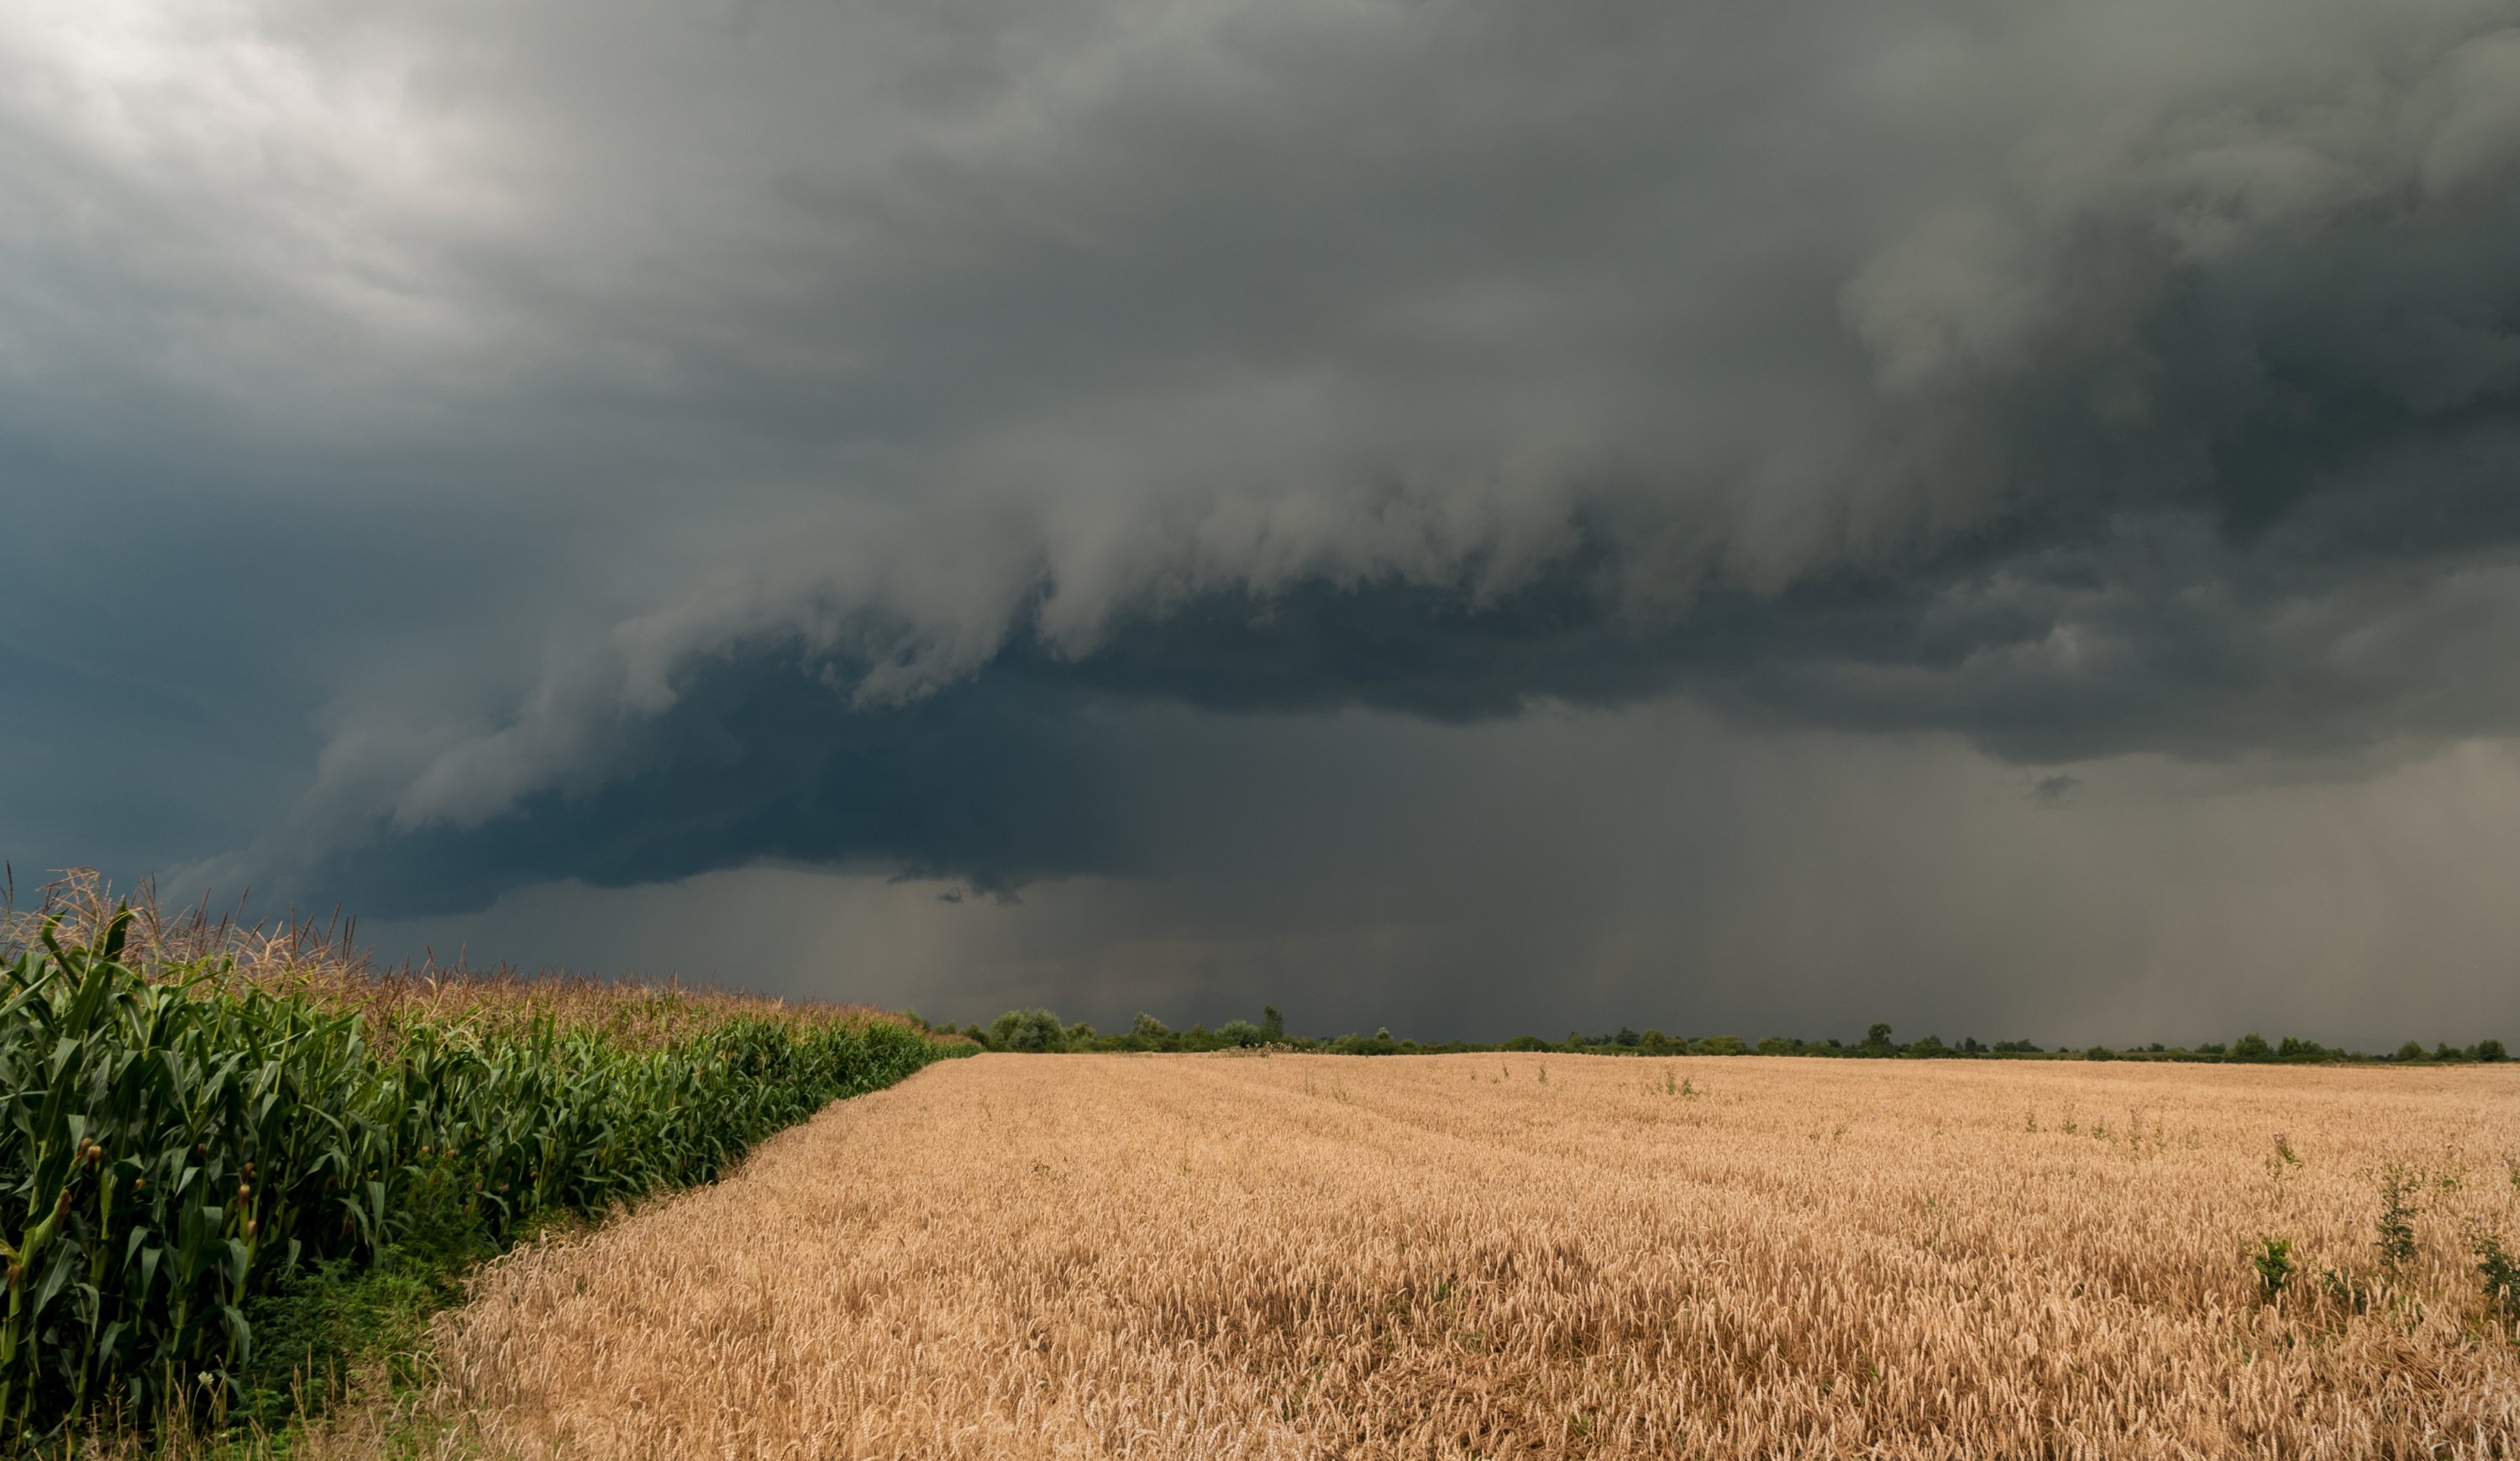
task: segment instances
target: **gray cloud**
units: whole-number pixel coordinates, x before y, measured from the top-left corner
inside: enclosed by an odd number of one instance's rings
[[[1396,714],[1449,725],[1685,700],[1761,732],[1943,737],[2048,778],[2094,758],[2162,755],[2263,778],[2362,776],[2520,726],[2520,7],[2509,3],[1825,7],[1304,3],[1150,10],[1098,0],[380,7],[121,4],[0,25],[0,462],[15,509],[4,558],[29,606],[11,643],[11,846],[438,913],[558,879],[629,887],[762,862],[878,867],[1007,887],[1078,875],[1162,882],[1182,854],[1159,831],[1176,715]]]

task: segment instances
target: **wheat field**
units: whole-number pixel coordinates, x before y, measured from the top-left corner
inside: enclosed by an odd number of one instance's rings
[[[509,1256],[439,1328],[444,1396],[483,1451],[531,1457],[2455,1456],[2512,1454],[2520,1432],[2520,1358],[2477,1273],[2476,1239],[2520,1240],[2520,1072],[1515,1056],[1377,1059],[1280,1056],[985,1057],[943,1065],[771,1139],[735,1178]],[[2289,1240],[2297,1273],[2270,1303],[2248,1254],[2265,1235]],[[2383,1182],[2395,1175],[2408,1217],[2394,1262],[2382,1245]]]

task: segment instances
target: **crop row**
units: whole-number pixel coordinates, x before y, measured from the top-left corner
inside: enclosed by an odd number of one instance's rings
[[[739,1014],[654,1049],[538,1020],[518,1029],[417,1019],[398,1026],[382,1055],[362,1015],[303,992],[276,991],[227,979],[218,963],[143,973],[123,958],[129,916],[114,916],[81,943],[47,924],[38,942],[0,967],[0,1256],[6,1256],[7,1307],[0,1324],[0,1441],[20,1440],[96,1409],[140,1419],[218,1409],[252,1351],[251,1302],[323,1262],[373,1259],[390,1244],[426,1230],[472,1230],[494,1243],[539,1212],[597,1213],[642,1195],[713,1178],[759,1139],[835,1099],[881,1087],[957,1049],[888,1021],[823,1022]]]

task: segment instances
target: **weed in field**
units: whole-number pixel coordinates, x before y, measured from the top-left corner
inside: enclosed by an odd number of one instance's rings
[[[2498,1234],[2488,1233],[2476,1238],[2473,1248],[2477,1260],[2476,1268],[2483,1282],[2486,1300],[2491,1312],[2507,1322],[2520,1319],[2520,1260],[2506,1250]]]
[[[2272,1302],[2283,1293],[2295,1275],[2296,1267],[2291,1240],[2261,1234],[2257,1247],[2250,1256],[2258,1281],[2262,1300]]]
[[[2320,1287],[2328,1301],[2343,1311],[2358,1314],[2366,1312],[2370,1296],[2369,1291],[2339,1270],[2329,1267],[2321,1270]]]
[[[2378,1183],[2382,1209],[2375,1220],[2376,1242],[2383,1267],[2394,1271],[2412,1261],[2418,1253],[2413,1221],[2419,1210],[2415,1201],[2425,1185],[2423,1173],[2394,1162],[2384,1167]]]

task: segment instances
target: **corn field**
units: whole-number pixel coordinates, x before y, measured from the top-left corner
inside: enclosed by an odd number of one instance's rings
[[[1372,1060],[1277,1055],[979,1057],[832,1111],[764,1144],[737,1174],[591,1232],[522,1246],[440,1323],[447,1406],[484,1455],[619,1461],[655,1456],[1018,1457],[2487,1457],[2520,1449],[2520,1363],[2511,1288],[2495,1288],[2481,1244],[2520,1240],[2520,1071],[1464,1056]],[[2269,1281],[2270,1239],[2290,1266]]]
[[[54,915],[13,926],[22,946],[0,968],[0,1249],[6,1252],[8,1300],[0,1330],[0,1446],[98,1414],[143,1424],[172,1414],[218,1416],[252,1347],[251,1302],[327,1260],[365,1260],[421,1228],[472,1230],[495,1244],[529,1216],[598,1212],[650,1193],[713,1178],[761,1138],[834,1100],[895,1082],[950,1049],[900,1024],[741,1000],[717,1009],[668,990],[562,988],[557,1010],[527,982],[430,982],[400,994],[333,963],[268,957],[243,971],[230,952],[188,958],[131,946],[137,915],[127,910],[77,919]]]

